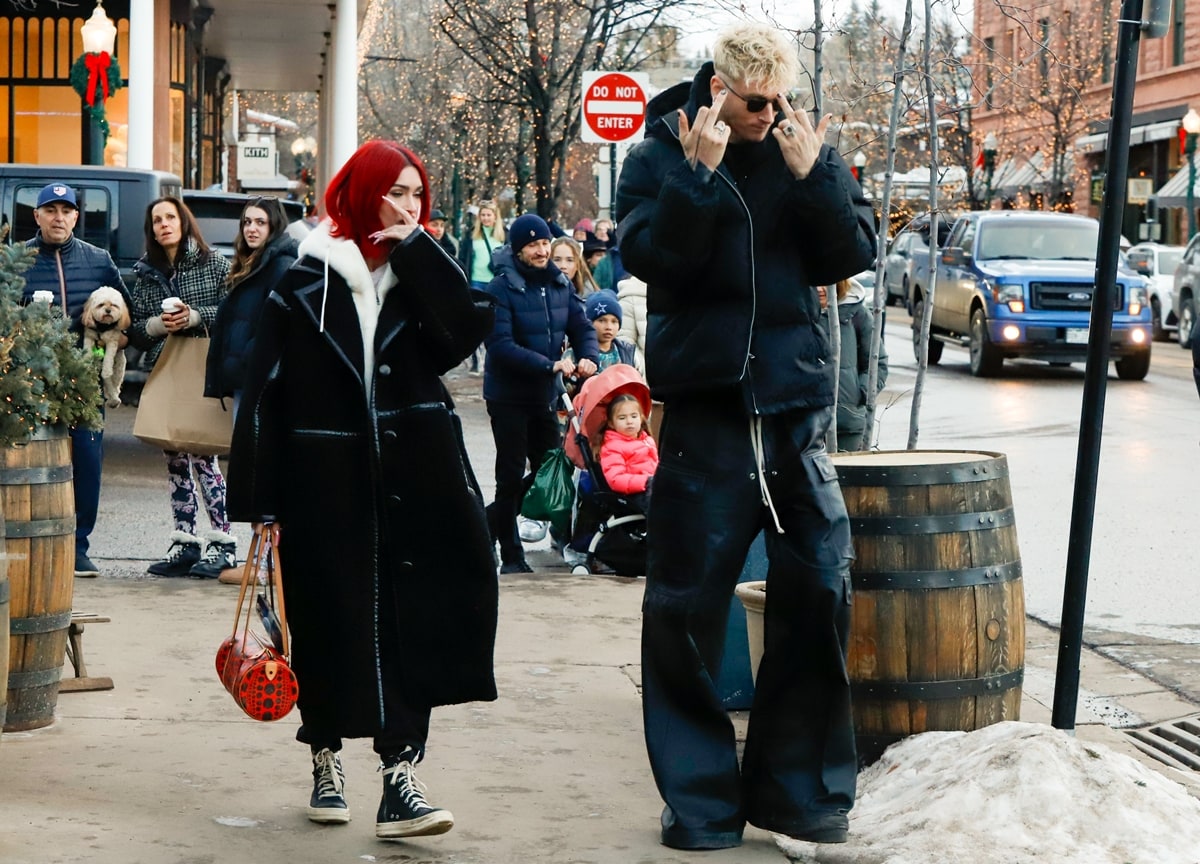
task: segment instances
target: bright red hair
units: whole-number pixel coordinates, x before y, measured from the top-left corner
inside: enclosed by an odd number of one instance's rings
[[[379,215],[383,197],[387,194],[404,168],[410,166],[417,170],[424,193],[421,198],[420,223],[425,226],[429,217],[431,196],[426,169],[415,153],[397,142],[377,139],[361,145],[330,181],[325,198],[326,215],[332,220],[332,235],[353,241],[367,258],[380,249],[368,238],[383,227]]]

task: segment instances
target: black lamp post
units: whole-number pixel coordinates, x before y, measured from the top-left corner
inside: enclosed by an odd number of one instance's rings
[[[84,55],[111,56],[114,51],[117,33],[117,29],[114,23],[107,15],[101,3],[97,3],[92,15],[81,27]],[[102,119],[95,110],[89,110],[86,98],[83,107],[84,120],[83,129],[83,147],[82,160],[84,164],[95,165],[103,165],[106,136],[102,124]],[[106,75],[108,69],[101,69],[99,74]]]
[[[1197,137],[1200,132],[1200,116],[1195,109],[1190,109],[1181,121],[1185,132],[1185,147],[1184,151],[1188,162],[1188,185],[1186,198],[1188,227],[1187,238],[1189,242],[1197,231],[1195,196],[1194,191],[1197,172],[1194,157],[1196,149]]]
[[[993,177],[995,168],[998,142],[994,132],[988,132],[983,141],[983,165],[985,173],[985,197],[986,209],[990,209],[991,205]]]

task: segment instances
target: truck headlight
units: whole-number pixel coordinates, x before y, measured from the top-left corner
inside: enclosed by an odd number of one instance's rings
[[[1023,287],[1019,284],[1010,284],[996,283],[992,289],[993,298],[997,303],[1007,305],[1010,310],[1015,313],[1024,313]]]
[[[1143,309],[1147,304],[1147,291],[1145,287],[1137,286],[1131,286],[1129,289],[1129,313],[1132,317],[1140,315]]]

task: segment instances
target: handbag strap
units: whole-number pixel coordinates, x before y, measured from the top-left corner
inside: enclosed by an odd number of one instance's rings
[[[289,633],[282,580],[282,569],[280,561],[278,546],[278,535],[272,526],[263,526],[269,540],[268,585],[273,597],[282,636],[282,652],[285,658],[290,658],[289,641]]]
[[[273,523],[264,523],[253,533],[243,569],[239,598],[235,612],[232,635],[235,639],[240,625],[245,637],[253,616],[253,584],[261,567],[265,555],[267,575],[266,585],[272,606],[276,611],[282,636],[282,653],[286,659],[290,657],[289,636],[282,582],[282,569],[279,561],[278,540]]]

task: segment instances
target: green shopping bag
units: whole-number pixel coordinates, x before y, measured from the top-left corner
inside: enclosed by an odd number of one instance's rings
[[[571,517],[575,492],[573,480],[574,467],[563,449],[559,448],[547,451],[530,487],[522,502],[521,513],[525,518],[551,522],[557,536],[564,537],[570,535]]]

